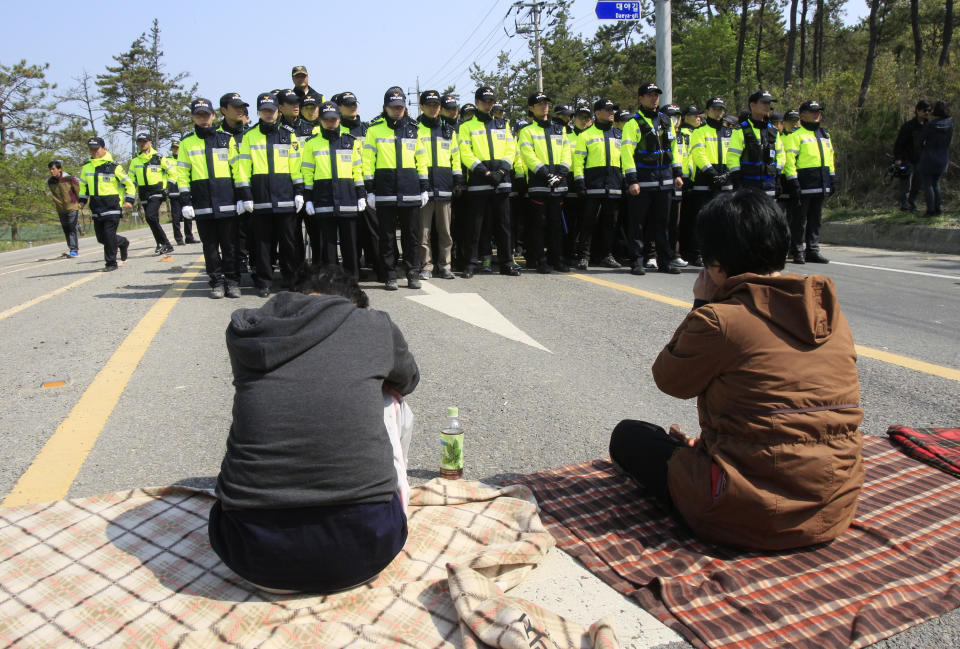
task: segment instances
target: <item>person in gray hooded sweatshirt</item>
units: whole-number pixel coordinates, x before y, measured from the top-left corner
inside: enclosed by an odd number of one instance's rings
[[[419,384],[419,370],[400,330],[386,313],[364,308],[369,303],[354,279],[338,267],[328,267],[312,278],[305,293],[280,292],[258,309],[235,310],[225,336],[236,386],[232,422],[216,488],[217,501],[209,514],[210,544],[227,566],[249,582],[267,591],[328,593],[358,585],[378,574],[403,549],[408,529],[399,490],[392,443],[384,422],[384,387],[406,396]]]

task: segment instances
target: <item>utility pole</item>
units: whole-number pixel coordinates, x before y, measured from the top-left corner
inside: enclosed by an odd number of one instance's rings
[[[656,60],[657,82],[663,92],[661,100],[664,104],[673,104],[672,91],[672,39],[671,16],[671,0],[655,0],[656,52]]]
[[[540,21],[543,7],[547,2],[534,0],[533,2],[515,2],[513,7],[517,9],[524,8],[528,9],[527,18],[530,22],[524,26],[516,24],[516,34],[533,34],[535,46],[535,59],[537,75],[537,88],[539,92],[543,92],[542,50]]]

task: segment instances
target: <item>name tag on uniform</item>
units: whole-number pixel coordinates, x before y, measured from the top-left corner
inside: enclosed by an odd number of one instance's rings
[[[450,149],[450,142],[445,140],[441,140],[440,143],[440,148],[443,149]]]
[[[405,149],[409,151],[415,151],[416,147],[416,139],[406,139],[406,138],[402,140],[402,144]]]
[[[148,172],[159,173],[162,169],[158,166],[152,165],[147,167]]]
[[[277,152],[279,157],[289,157],[289,145],[277,145],[274,147]]]
[[[214,156],[216,160],[223,162],[228,162],[228,150],[223,148],[214,148],[212,151]]]
[[[352,150],[338,150],[337,152],[340,162],[347,163],[352,163]]]
[[[561,136],[557,135],[554,135],[550,137],[554,147],[561,147],[562,145],[562,141]]]
[[[496,131],[495,132],[496,138],[499,140],[505,140],[505,135],[504,131],[500,130]]]

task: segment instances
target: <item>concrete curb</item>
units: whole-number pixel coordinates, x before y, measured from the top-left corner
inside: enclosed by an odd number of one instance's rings
[[[923,226],[890,225],[865,223],[824,222],[821,227],[821,239],[824,243],[860,247],[870,247],[883,249],[916,251],[949,254],[960,254],[960,228],[943,228]]]

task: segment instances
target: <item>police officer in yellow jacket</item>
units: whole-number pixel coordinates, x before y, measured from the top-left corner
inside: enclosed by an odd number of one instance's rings
[[[536,268],[538,272],[548,274],[552,271],[569,272],[569,267],[564,260],[562,211],[568,188],[567,176],[572,166],[572,151],[570,139],[562,126],[551,121],[549,113],[551,101],[542,91],[529,95],[527,103],[532,117],[532,123],[518,132],[517,144],[527,175],[527,191],[531,205],[525,234],[527,269]]]
[[[231,167],[236,161],[237,149],[233,136],[216,128],[214,108],[209,99],[199,98],[191,102],[191,117],[194,123],[194,132],[181,141],[178,157],[178,182],[184,219],[197,219],[197,229],[201,237],[205,263],[211,289],[211,298],[240,297],[238,255],[239,228]]]
[[[452,239],[451,232],[451,203],[455,186],[463,182],[457,133],[456,128],[441,119],[441,96],[436,90],[428,90],[421,93],[419,100],[421,112],[417,120],[421,140],[427,162],[428,180],[428,203],[420,208],[419,227],[420,259],[422,264],[420,279],[431,279],[434,266],[431,257],[431,231],[436,233],[438,242],[437,275],[445,280],[455,278],[451,268]]]
[[[117,270],[117,252],[119,248],[121,261],[126,261],[128,254],[129,240],[116,232],[122,215],[122,208],[133,208],[135,188],[122,166],[113,161],[113,157],[105,148],[103,138],[93,137],[88,140],[89,159],[83,166],[80,173],[78,192],[78,201],[81,207],[89,203],[97,240],[104,246],[105,272]],[[121,196],[124,202],[121,208]]]
[[[826,198],[836,192],[836,186],[833,145],[828,132],[821,126],[822,106],[816,100],[808,100],[799,107],[801,127],[789,136],[790,149],[786,152],[785,176],[792,195],[799,198],[799,202],[790,218],[792,254],[794,263],[829,263],[820,253],[819,242],[823,203]]]
[[[131,160],[130,175],[137,188],[140,201],[144,209],[145,219],[155,239],[156,245],[154,255],[167,254],[174,251],[159,221],[160,207],[164,200],[165,181],[171,161],[166,162],[153,147],[150,135],[146,133],[139,133],[136,138],[139,154]]]
[[[703,110],[692,104],[683,108],[681,112],[681,122],[677,132],[678,148],[683,148],[682,176],[684,180],[683,193],[678,231],[678,251],[683,259],[695,266],[703,266],[695,233],[696,219],[699,208],[697,197],[693,193],[693,160],[690,153],[694,140],[694,135],[701,126]]]
[[[734,131],[729,146],[729,165],[736,187],[754,187],[772,197],[776,194],[776,180],[780,170],[784,168],[785,155],[778,129],[769,120],[772,104],[775,100],[770,93],[760,89],[749,96],[749,117],[740,123],[740,128]]]
[[[516,143],[506,121],[491,114],[495,98],[492,88],[484,86],[475,91],[476,110],[473,117],[462,123],[459,132],[460,153],[463,166],[468,169],[467,193],[470,206],[469,227],[469,258],[464,266],[463,277],[470,278],[477,272],[492,272],[490,243],[492,233],[496,238],[501,274],[519,276],[520,268],[513,260],[509,206],[509,196],[512,189],[511,174],[516,152]],[[468,112],[466,106],[461,111],[465,116]]]
[[[259,121],[245,132],[238,148],[238,161],[234,168],[234,178],[238,196],[237,210],[253,214],[252,221],[255,251],[254,257],[255,271],[253,278],[259,296],[268,297],[272,282],[271,253],[279,243],[279,262],[284,290],[292,289],[303,262],[303,248],[298,245],[297,229],[300,225],[297,215],[304,205],[300,143],[292,128],[279,123],[277,97],[271,93],[262,93],[257,100]]]
[[[599,233],[600,239],[596,249],[602,265],[609,268],[621,268],[620,264],[612,255],[613,236],[622,196],[623,178],[620,152],[622,137],[621,131],[614,127],[614,103],[609,98],[600,98],[594,104],[595,119],[592,125],[577,136],[574,145],[572,167],[575,191],[582,196],[582,210],[576,244],[577,269],[586,270],[590,260],[594,232]]]
[[[399,223],[404,258],[407,268],[407,287],[415,289],[420,288],[419,229],[419,211],[428,201],[428,177],[425,153],[421,142],[417,123],[406,114],[406,97],[399,87],[388,88],[384,96],[383,113],[370,124],[365,139],[362,158],[365,187],[367,192],[367,203],[376,209],[379,223],[379,244],[381,259],[387,271],[386,290],[398,289],[397,282],[395,248],[396,231]]]
[[[326,263],[336,263],[338,239],[343,269],[359,279],[357,236],[357,218],[367,209],[362,170],[362,140],[341,129],[340,109],[334,102],[325,102],[320,106],[319,119],[320,132],[306,140],[303,149],[301,166],[304,180],[306,222],[312,241],[323,241],[326,249],[322,257]],[[305,97],[305,102],[313,98]]]
[[[706,104],[706,118],[703,124],[691,134],[689,154],[693,185],[694,198],[698,210],[721,191],[733,191],[733,180],[728,165],[730,158],[729,148],[735,130],[724,121],[725,103],[723,97],[711,97]]]
[[[167,194],[170,208],[171,222],[175,240],[177,245],[200,243],[193,235],[193,220],[183,219],[178,180],[177,160],[180,143],[180,138],[174,138],[171,142],[171,150],[170,155],[163,158],[165,162]]]
[[[621,158],[628,194],[627,232],[632,275],[644,275],[645,241],[655,240],[659,272],[679,274],[679,268],[671,264],[671,253],[667,236],[667,226],[673,190],[682,187],[682,165],[677,151],[675,138],[669,118],[658,111],[659,99],[662,91],[654,82],[644,82],[638,88],[639,111],[625,124],[622,137]]]

